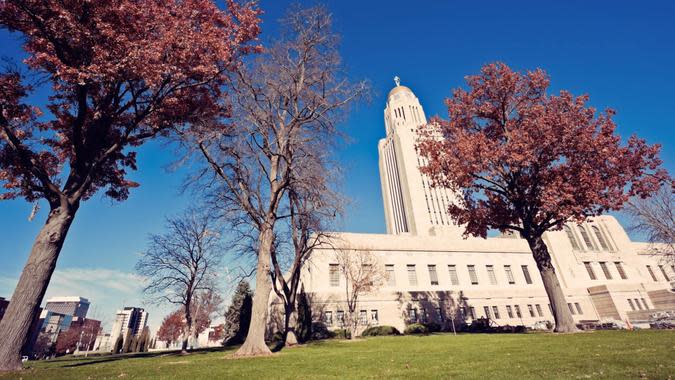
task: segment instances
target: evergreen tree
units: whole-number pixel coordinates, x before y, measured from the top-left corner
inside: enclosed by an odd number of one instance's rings
[[[232,301],[225,315],[225,336],[224,345],[233,345],[242,343],[245,339],[248,333],[251,318],[252,304],[252,292],[248,283],[242,280],[238,285],[232,299]]]
[[[303,287],[298,296],[298,302],[297,306],[298,310],[297,327],[296,326],[297,338],[300,343],[308,342],[311,338],[312,328],[312,313],[310,304],[306,294]]]

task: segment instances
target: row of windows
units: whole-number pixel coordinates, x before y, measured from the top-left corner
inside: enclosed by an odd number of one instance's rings
[[[369,325],[367,324],[376,325],[379,323],[379,317],[377,308],[370,310],[370,321],[369,319],[368,310],[360,310],[358,314],[358,323],[361,325]],[[334,322],[333,317],[333,311],[324,311],[323,316],[323,322],[328,326],[332,326]],[[342,310],[336,310],[336,321],[338,326],[341,327],[345,325],[345,312]]]
[[[329,264],[329,286],[336,287],[340,286],[339,264]],[[409,264],[405,266],[407,270],[408,285],[413,286],[418,286],[418,281],[416,264]],[[397,283],[395,273],[395,268],[394,264],[385,264],[385,273],[388,286],[396,286]],[[431,264],[426,266],[428,269],[430,285],[435,286],[439,285],[439,279],[436,265]],[[459,278],[457,272],[457,266],[452,264],[447,266],[451,285],[460,285]],[[472,285],[479,285],[479,279],[475,265],[467,265],[467,269],[470,281]],[[491,285],[497,285],[498,283],[494,265],[486,265],[486,269],[489,281]],[[514,285],[516,282],[511,265],[504,265],[503,267],[507,282]],[[521,270],[526,284],[534,284],[527,265],[521,265]]]
[[[613,279],[613,277],[607,262],[598,262],[606,279],[609,280]],[[590,280],[597,280],[598,278],[594,270],[592,262],[583,262],[589,276]],[[627,275],[624,269],[622,262],[613,262],[614,265],[621,279],[628,279]]]
[[[574,250],[579,251],[591,250],[592,251],[600,251],[601,248],[604,251],[610,251],[611,249],[609,242],[604,233],[599,227],[594,225],[590,226],[600,246],[592,239],[587,226],[578,225],[577,228],[584,242],[584,246],[581,245],[574,232],[571,226],[565,225],[563,228]]]
[[[644,298],[640,298],[641,302],[641,304],[638,300],[638,298],[630,299],[630,297],[627,301],[629,306],[633,311],[638,310],[648,310],[650,309],[648,304]]]
[[[675,265],[670,265],[671,271],[674,277],[669,276],[664,265],[658,265],[658,267],[665,281],[671,281],[671,279],[675,277]],[[647,270],[653,280],[653,281],[658,282],[659,280],[652,268],[651,265],[646,265]]]

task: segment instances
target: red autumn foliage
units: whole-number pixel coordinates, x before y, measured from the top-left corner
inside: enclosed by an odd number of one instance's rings
[[[661,182],[670,178],[660,167],[659,148],[632,135],[623,146],[615,130],[612,109],[599,114],[593,107],[587,106],[588,95],[576,97],[564,90],[557,95],[548,94],[549,78],[543,70],[537,70],[521,74],[501,62],[484,66],[480,74],[467,77],[469,90],[457,89],[446,102],[449,115],[447,121],[437,118],[419,131],[418,150],[428,161],[420,170],[431,177],[433,185],[449,188],[458,194],[459,202],[449,206],[448,212],[457,223],[465,227],[465,234],[486,237],[489,229],[518,231],[528,243],[548,294],[556,323],[556,332],[571,332],[576,330],[547,248],[542,238],[544,232],[561,228],[568,221],[580,221],[607,211],[620,209],[631,196],[645,197],[657,190]]]
[[[6,315],[0,323],[0,370],[21,369],[19,351],[28,334],[28,327],[42,300],[67,234],[81,202],[101,190],[110,198],[121,201],[129,197],[129,189],[139,185],[127,178],[127,170],[136,170],[136,148],[147,140],[186,128],[198,118],[229,116],[226,86],[228,73],[239,65],[241,55],[260,49],[250,44],[259,33],[259,11],[253,4],[241,5],[232,0],[221,11],[212,0],[8,0],[0,2],[0,26],[21,34],[27,56],[25,62],[30,70],[41,75],[51,86],[51,95],[46,105],[51,115],[44,119],[37,119],[38,111],[24,102],[28,90],[17,73],[0,74],[0,200],[22,197],[29,201],[45,199],[50,208],[46,223],[37,237],[16,288]]]
[[[174,342],[181,338],[184,333],[185,326],[184,318],[184,314],[182,310],[176,310],[170,314],[165,317],[157,333],[157,339],[164,341],[168,343]]]
[[[466,233],[485,237],[489,229],[508,229],[541,233],[551,228],[559,229],[568,220],[582,221],[587,217],[618,209],[633,195],[647,196],[657,189],[660,181],[667,177],[658,157],[659,145],[651,145],[632,135],[624,146],[619,136],[615,134],[614,111],[608,109],[600,114],[587,104],[589,97],[585,95],[576,97],[565,90],[555,95],[546,94],[550,79],[543,70],[536,70],[523,74],[513,71],[502,62],[484,66],[480,75],[466,77],[470,90],[457,89],[451,98],[446,100],[449,114],[448,120],[437,119],[421,130],[420,151],[429,161],[421,170],[432,177],[436,185],[450,188],[462,194],[461,203],[450,207],[449,212],[458,223],[466,226]],[[440,135],[445,139],[434,138]]]

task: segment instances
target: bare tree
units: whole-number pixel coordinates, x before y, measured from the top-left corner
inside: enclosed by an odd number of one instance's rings
[[[335,252],[339,270],[345,280],[345,301],[347,308],[347,312],[345,316],[345,322],[349,327],[351,333],[350,339],[356,336],[359,321],[356,313],[360,297],[365,295],[377,291],[384,282],[385,278],[385,274],[382,266],[378,259],[368,250],[337,249]]]
[[[668,183],[663,185],[656,194],[646,199],[634,198],[628,202],[625,211],[632,218],[632,223],[630,227],[632,231],[645,234],[648,241],[651,245],[650,250],[653,254],[661,255],[668,261],[675,261],[675,190],[672,183]]]
[[[337,133],[336,124],[343,116],[350,104],[364,95],[367,89],[365,81],[353,85],[345,76],[337,49],[338,36],[331,31],[331,16],[323,6],[306,9],[293,8],[282,21],[282,37],[251,65],[240,67],[233,81],[233,123],[222,127],[220,120],[202,120],[199,128],[195,128],[190,136],[209,165],[198,176],[200,185],[208,191],[213,205],[229,220],[256,255],[256,280],[252,319],[246,340],[235,356],[266,355],[271,353],[264,340],[268,313],[268,300],[273,287],[271,278],[275,241],[275,229],[279,221],[291,217],[287,212],[289,188],[302,172],[307,160],[305,148],[327,141],[333,141]]]
[[[152,297],[156,302],[167,302],[180,305],[184,312],[186,326],[182,346],[183,353],[187,352],[188,339],[193,330],[193,324],[195,313],[192,309],[195,303],[198,292],[212,291],[215,285],[215,276],[222,258],[221,236],[217,231],[213,219],[207,215],[198,213],[194,211],[189,211],[180,216],[167,219],[167,231],[163,234],[151,235],[149,247],[136,264],[136,271],[149,279],[149,284],[144,288],[144,292]]]
[[[285,231],[287,235],[288,244],[276,244],[271,257],[273,266],[272,277],[273,289],[284,305],[284,339],[285,345],[293,345],[298,343],[298,338],[295,331],[297,316],[297,299],[302,271],[313,250],[322,246],[331,245],[332,234],[325,231],[342,211],[343,199],[340,194],[332,190],[329,183],[333,176],[326,165],[315,165],[324,161],[318,158],[308,163],[298,175],[294,176],[288,192],[289,202],[288,206],[289,214]],[[284,265],[285,260],[290,263]]]

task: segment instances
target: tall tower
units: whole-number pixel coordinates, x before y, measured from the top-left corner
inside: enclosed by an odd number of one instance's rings
[[[408,87],[400,85],[399,77],[394,77],[396,86],[389,92],[384,114],[386,137],[380,140],[378,144],[380,173],[387,231],[390,234],[437,235],[461,235],[461,229],[451,221],[447,213],[448,205],[454,201],[454,195],[449,190],[440,188],[431,188],[429,179],[419,171],[419,167],[425,164],[425,159],[419,155],[415,146],[417,137],[416,132],[418,127],[427,123],[424,111],[417,97]]]

